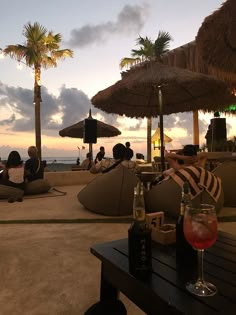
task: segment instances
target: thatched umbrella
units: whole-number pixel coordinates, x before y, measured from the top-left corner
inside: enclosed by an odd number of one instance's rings
[[[123,74],[123,78],[113,85],[97,93],[90,101],[97,107],[109,113],[125,114],[130,117],[155,117],[160,115],[161,145],[161,152],[162,164],[164,168],[163,128],[163,119],[162,114],[169,114],[196,110],[213,111],[219,110],[231,104],[235,103],[235,98],[228,89],[227,85],[222,81],[210,76],[193,72],[183,69],[161,64],[157,62],[149,62],[141,66],[131,69]]]
[[[84,136],[84,121],[86,120],[83,120],[63,129],[59,131],[59,135],[63,137],[79,138],[83,138]],[[101,121],[97,120],[97,137],[112,137],[117,136],[121,134],[121,131],[115,127],[111,125],[105,123]],[[91,114],[91,110],[90,109],[88,119],[93,119]],[[90,145],[90,150],[89,150],[92,154],[92,144],[88,144]]]
[[[205,18],[198,32],[196,39],[196,44],[199,52],[202,58],[212,69],[217,75],[217,72],[222,71],[224,72],[226,77],[236,77],[236,0],[228,0],[223,3],[221,7],[212,14]]]
[[[156,153],[155,149],[156,150],[160,150],[161,148],[160,149],[161,139],[161,132],[159,124],[158,125],[158,126],[154,134],[152,135],[151,140],[154,146],[153,149],[153,153]],[[166,143],[170,143],[172,140],[171,138],[164,133],[163,134],[163,147],[164,145],[164,148]]]
[[[160,129],[160,128],[159,125],[155,132],[152,136],[152,142],[157,142],[157,144],[160,140],[160,132],[161,134]],[[165,134],[163,135],[164,139],[164,143],[170,143],[172,140],[170,137]]]

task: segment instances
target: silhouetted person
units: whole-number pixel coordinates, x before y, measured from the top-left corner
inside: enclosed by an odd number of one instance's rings
[[[26,181],[33,181],[39,179],[43,179],[44,175],[44,166],[45,162],[41,162],[38,156],[38,151],[36,147],[35,146],[31,146],[28,148],[28,152],[29,158],[25,163],[25,175]]]
[[[94,162],[92,160],[92,155],[89,151],[86,155],[86,159],[84,159],[80,166],[82,169],[85,169],[89,170],[94,164]]]
[[[126,148],[124,144],[118,143],[114,145],[112,150],[113,152],[113,157],[112,159],[108,158],[105,158],[96,164],[93,165],[90,170],[91,173],[97,173],[101,172],[104,173],[108,172],[113,169],[120,164],[129,169],[135,172],[136,172],[137,168],[137,166],[135,162],[134,161],[130,161],[126,159]]]
[[[24,165],[20,155],[17,151],[11,151],[6,162],[5,168],[3,172],[2,171],[2,175],[0,183],[1,184],[14,187],[17,188],[24,189]]]
[[[131,160],[133,157],[133,151],[130,147],[130,142],[126,142],[125,144],[126,148],[126,158],[127,160]]]
[[[105,156],[105,150],[104,146],[101,146],[100,149],[100,151],[98,152],[94,161],[96,163],[101,161]]]

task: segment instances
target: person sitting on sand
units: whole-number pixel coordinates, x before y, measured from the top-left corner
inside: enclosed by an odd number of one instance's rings
[[[0,184],[10,186],[21,189],[24,189],[24,167],[23,162],[20,155],[17,151],[11,151],[8,157],[4,171],[2,172],[2,176],[0,182]]]
[[[38,156],[38,151],[36,147],[34,146],[30,146],[28,149],[28,154],[30,158],[25,162],[25,175],[26,181],[30,182],[39,179],[43,179],[44,175],[44,166],[43,162],[41,162]]]

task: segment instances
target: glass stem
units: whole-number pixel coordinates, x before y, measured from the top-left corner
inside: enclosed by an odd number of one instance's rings
[[[203,249],[199,249],[197,250],[198,256],[198,278],[197,282],[201,282],[202,283],[204,282],[203,267],[203,257],[204,251]]]

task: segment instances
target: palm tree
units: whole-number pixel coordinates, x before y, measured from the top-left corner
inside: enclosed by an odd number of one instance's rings
[[[132,58],[128,57],[122,58],[120,65],[121,70],[125,67],[131,67],[137,65],[137,63],[146,61],[157,60],[161,63],[161,58],[163,54],[169,51],[169,45],[172,38],[168,32],[163,31],[159,31],[157,39],[153,42],[149,37],[143,37],[139,36],[136,40],[136,44],[139,45],[139,49],[132,49],[131,54]],[[147,118],[147,161],[151,163],[151,138],[152,122],[151,118]]]
[[[5,55],[9,55],[11,58],[15,59],[20,63],[23,59],[25,64],[29,67],[33,68],[34,72],[34,94],[35,116],[35,138],[36,146],[38,150],[40,159],[42,155],[41,152],[41,125],[40,112],[41,92],[41,68],[56,67],[58,60],[73,56],[73,51],[69,49],[60,49],[60,44],[62,40],[62,35],[59,33],[54,35],[51,31],[48,32],[46,28],[41,25],[37,22],[33,23],[35,24],[28,23],[24,26],[23,30],[23,34],[26,39],[26,43],[23,45],[8,45],[3,51]]]

